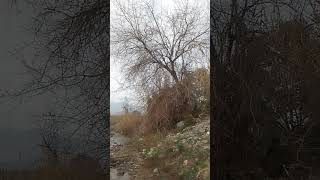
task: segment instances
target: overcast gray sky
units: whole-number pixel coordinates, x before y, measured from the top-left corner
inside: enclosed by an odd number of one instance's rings
[[[18,12],[16,8],[12,8],[8,3],[10,1],[0,1],[0,71],[0,89],[4,89],[13,90],[17,88],[21,88],[23,84],[28,80],[28,77],[23,73],[25,70],[21,62],[22,55],[26,58],[30,58],[32,54],[32,49],[27,49],[25,54],[15,53],[15,49],[21,47],[23,43],[31,42],[33,35],[24,28],[31,26],[31,19],[32,13],[30,9],[22,8]],[[5,99],[0,99],[0,112],[1,116],[0,123],[1,128],[11,127],[12,128],[29,128],[31,124],[29,116],[33,114],[33,112],[41,110],[47,102],[41,97],[37,97],[30,101],[21,102]]]
[[[0,99],[0,168],[4,164],[10,166],[15,163],[23,164],[22,162],[18,162],[19,153],[21,152],[22,160],[30,162],[39,155],[37,148],[39,141],[34,122],[36,120],[34,115],[38,115],[49,109],[52,101],[51,101],[49,96],[41,96],[20,102],[16,100],[8,99]],[[24,54],[16,53],[11,54],[16,48],[21,47],[22,44],[31,41],[33,37],[32,33],[24,28],[31,27],[32,10],[21,6],[24,4],[19,4],[18,9],[11,7],[8,0],[2,0],[0,3],[0,86],[1,91],[4,89],[13,90],[17,88],[21,88],[28,78],[24,73],[24,68],[21,62],[22,57],[29,58],[32,56],[33,52],[31,48],[26,50]]]

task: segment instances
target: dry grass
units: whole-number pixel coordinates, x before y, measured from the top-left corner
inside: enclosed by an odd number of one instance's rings
[[[116,125],[122,118],[123,115],[110,115],[110,126],[112,127]]]
[[[184,85],[179,84],[173,87],[169,87],[161,89],[158,93],[156,93],[151,97],[147,103],[147,111],[145,120],[143,124],[143,128],[144,132],[149,133],[147,132],[161,131],[173,129],[178,121],[183,120],[184,115],[191,112],[190,95],[189,89]]]
[[[128,136],[133,136],[139,133],[140,126],[143,118],[140,114],[132,112],[129,112],[122,115],[119,115],[113,119],[116,121],[114,124],[117,131],[118,131],[122,134]]]

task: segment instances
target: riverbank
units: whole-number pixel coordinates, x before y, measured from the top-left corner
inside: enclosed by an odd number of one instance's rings
[[[137,136],[130,138],[127,142],[120,145],[116,145],[111,150],[111,170],[113,175],[117,172],[117,176],[113,176],[113,180],[128,179],[152,179],[156,180],[165,179],[209,179],[210,145],[210,134],[209,130],[210,124],[209,116],[201,119],[195,119],[195,123],[192,125],[179,127],[178,129],[165,133],[154,133],[142,136]],[[114,137],[119,139],[119,134],[115,133]]]
[[[110,179],[113,180],[126,180],[133,179],[129,177],[131,176],[135,177],[134,176],[135,173],[132,168],[136,166],[136,161],[134,164],[133,162],[135,159],[134,154],[135,156],[135,152],[131,151],[134,150],[130,145],[132,143],[133,139],[125,136],[121,134],[117,131],[115,127],[116,123],[112,123],[111,126],[111,130],[110,149]]]

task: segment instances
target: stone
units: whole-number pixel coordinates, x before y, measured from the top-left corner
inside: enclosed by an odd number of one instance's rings
[[[188,160],[184,160],[183,165],[186,166],[188,165]]]
[[[206,140],[202,140],[201,143],[204,144],[208,144],[208,141]]]
[[[177,123],[176,126],[179,130],[180,129],[184,127],[185,123],[182,121],[181,121]]]
[[[194,118],[194,121],[197,122],[201,122],[201,119],[199,118]]]
[[[157,168],[156,167],[153,171],[153,173],[158,174],[159,174],[159,169]]]
[[[123,171],[118,171],[117,174],[118,176],[122,176],[126,173]]]
[[[205,133],[206,130],[204,128],[200,128],[199,131],[199,132],[204,133]]]

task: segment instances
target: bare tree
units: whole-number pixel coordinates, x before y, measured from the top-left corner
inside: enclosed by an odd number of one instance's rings
[[[180,83],[185,77],[187,71],[193,68],[200,63],[208,60],[209,40],[209,19],[205,15],[206,9],[191,3],[190,1],[177,1],[173,10],[157,9],[151,1],[137,1],[127,4],[119,2],[114,5],[117,10],[112,17],[113,25],[111,35],[111,41],[116,49],[115,54],[124,65],[127,76],[128,82],[132,82],[141,87],[153,87],[157,88],[161,83],[165,81],[166,75],[169,75],[171,83]]]
[[[60,138],[59,131],[58,123],[55,122],[55,115],[50,113],[46,115],[43,115],[40,124],[39,128],[40,130],[41,142],[40,146],[42,150],[48,165],[51,165],[56,166],[59,161],[59,154],[58,156],[60,149],[60,143],[62,143]]]

